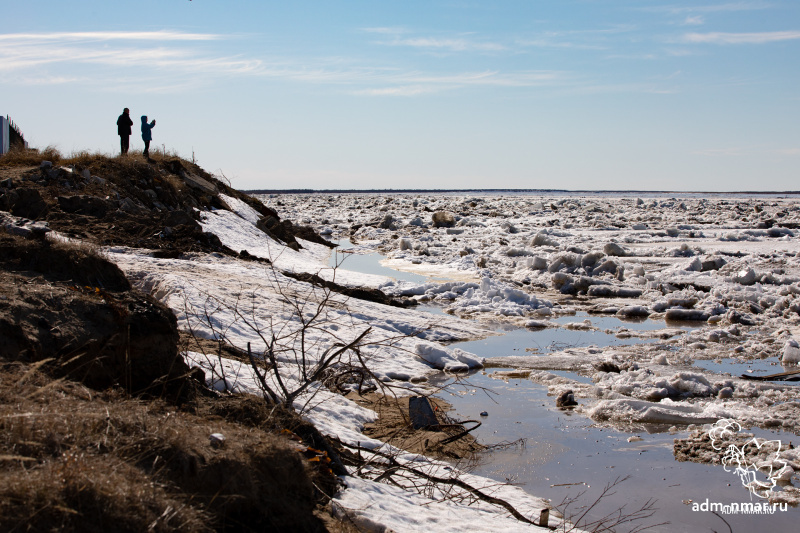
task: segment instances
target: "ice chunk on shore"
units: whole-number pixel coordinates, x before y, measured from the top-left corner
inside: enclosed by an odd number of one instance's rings
[[[644,400],[625,399],[601,400],[595,406],[588,410],[589,417],[598,421],[610,421],[632,423],[670,424],[682,425],[714,423],[723,416],[711,409],[712,405],[704,407],[673,402],[667,399],[657,403],[649,402]]]
[[[450,351],[448,349],[425,343],[418,343],[415,347],[415,351],[418,357],[435,368],[449,372],[466,372],[471,369],[483,367],[483,359],[473,354],[457,348]]]
[[[800,343],[794,339],[790,339],[785,344],[781,358],[781,362],[784,364],[789,364],[796,365],[800,364]]]

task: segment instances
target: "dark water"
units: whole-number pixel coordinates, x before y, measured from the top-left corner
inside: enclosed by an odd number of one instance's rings
[[[796,370],[800,370],[797,366],[784,366],[777,357],[771,357],[766,359],[761,359],[741,361],[734,358],[723,358],[718,362],[715,360],[696,360],[693,365],[721,374],[726,373],[734,376],[749,375],[754,377]],[[782,381],[781,384],[800,385],[800,381]],[[796,377],[800,378],[800,374]]]
[[[669,525],[656,527],[653,531],[729,531],[723,520],[709,512],[695,512],[683,500],[719,502],[724,504],[751,502],[749,491],[740,484],[738,477],[718,466],[675,461],[672,450],[673,440],[688,435],[685,429],[674,435],[664,431],[651,433],[644,429],[635,433],[597,427],[584,415],[558,409],[545,387],[523,379],[496,380],[480,372],[468,377],[469,384],[451,384],[453,392],[441,395],[453,405],[456,419],[482,419],[483,425],[474,432],[480,442],[489,445],[525,438],[525,445],[486,453],[482,463],[473,472],[496,480],[516,482],[532,494],[549,499],[556,507],[563,499],[587,491],[580,501],[585,506],[597,498],[605,485],[619,478],[630,477],[614,489],[615,494],[602,501],[590,515],[596,519],[624,505],[630,513],[653,498],[657,509],[653,517],[641,524],[655,524],[668,521]],[[794,530],[800,515],[799,511],[791,508],[788,512],[766,516],[728,515],[724,517],[735,531]],[[787,442],[800,440],[797,436],[764,431],[762,436]],[[627,442],[628,436],[640,436],[643,441]],[[489,416],[479,417],[484,410]],[[489,395],[482,388],[492,391]]]
[[[583,347],[594,346],[599,348],[655,342],[655,339],[619,338],[614,334],[621,328],[642,331],[664,329],[664,323],[650,320],[635,322],[623,321],[615,317],[589,315],[584,313],[553,318],[551,322],[565,324],[587,320],[600,330],[581,330],[558,328],[534,329],[520,328],[506,324],[498,324],[495,329],[504,334],[480,340],[458,343],[459,348],[488,358],[515,355],[529,355],[533,349],[540,353],[547,353],[573,347]],[[422,310],[429,310],[426,306]]]

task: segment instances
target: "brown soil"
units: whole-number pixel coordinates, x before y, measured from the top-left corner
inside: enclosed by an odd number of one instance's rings
[[[67,235],[103,245],[119,245],[156,250],[185,252],[212,251],[236,255],[240,252],[225,248],[215,236],[203,232],[197,221],[196,209],[228,209],[220,193],[236,198],[248,204],[262,216],[259,228],[295,248],[300,248],[295,236],[311,241],[329,244],[311,229],[280,220],[277,213],[249,195],[239,192],[192,163],[171,156],[147,160],[138,156],[114,157],[84,154],[59,162],[58,154],[44,154],[38,159],[31,150],[28,155],[15,157],[13,152],[0,158],[0,209],[29,219],[47,221],[51,228]],[[43,160],[46,155],[56,160],[49,169],[30,165]]]
[[[0,234],[0,248],[4,252],[0,264],[0,360],[43,364],[52,376],[78,380],[97,390],[118,385],[135,394],[146,393],[156,396],[167,396],[176,401],[187,401],[193,388],[188,381],[189,370],[178,353],[177,344],[178,339],[177,320],[170,310],[149,296],[132,289],[118,268],[85,246],[56,245],[43,241],[27,241],[18,237]],[[102,278],[118,290],[102,289],[95,284]]]
[[[371,393],[360,395],[351,392],[347,397],[357,403],[378,413],[378,420],[366,426],[364,434],[391,444],[401,449],[442,459],[459,460],[471,460],[475,454],[484,449],[469,433],[449,443],[441,444],[444,440],[462,433],[465,429],[448,416],[447,412],[452,411],[452,406],[440,399],[432,397],[429,398],[438,420],[444,426],[441,430],[414,429],[409,418],[409,396],[397,397]]]

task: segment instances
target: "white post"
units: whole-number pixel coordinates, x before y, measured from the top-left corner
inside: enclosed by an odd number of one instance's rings
[[[10,147],[9,144],[9,121],[4,117],[0,116],[0,155],[4,154],[8,152]]]

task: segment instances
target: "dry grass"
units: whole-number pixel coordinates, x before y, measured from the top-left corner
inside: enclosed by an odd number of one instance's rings
[[[49,146],[42,149],[34,148],[13,148],[7,153],[0,156],[0,166],[16,167],[39,166],[42,161],[49,161],[56,165],[75,165],[81,168],[86,168],[99,160],[108,160],[112,159],[134,163],[141,163],[146,161],[143,155],[134,151],[124,156],[114,153],[92,152],[85,150],[77,151],[65,156],[55,146]],[[191,165],[192,163],[173,150],[166,150],[162,148],[154,148],[150,153],[150,160],[156,163],[160,163],[176,159],[180,159]]]
[[[0,403],[0,530],[67,531],[86,530],[146,531],[152,523],[157,531],[172,531],[184,528],[195,531],[207,530],[208,516],[201,510],[193,509],[167,493],[164,487],[141,475],[134,465],[111,451],[127,445],[121,437],[130,433],[131,424],[124,421],[143,416],[142,407],[136,402],[109,403],[98,401],[89,389],[69,382],[52,382],[34,369],[19,365],[5,365],[2,374],[3,387]],[[139,438],[148,434],[140,430]]]
[[[464,428],[454,424],[448,426],[451,421],[446,413],[453,408],[441,399],[430,397],[430,401],[438,419],[445,427],[439,430],[413,429],[409,416],[409,396],[397,397],[372,393],[362,394],[351,393],[347,396],[357,403],[378,413],[378,420],[366,425],[364,433],[369,436],[394,445],[403,450],[449,460],[464,460],[468,462],[478,460],[478,452],[485,450],[470,433],[452,442],[445,442],[450,438],[462,433]]]
[[[317,469],[301,454],[302,446],[263,428],[263,413],[242,424],[226,420],[224,406],[200,416],[181,411],[162,402],[144,402],[112,392],[99,393],[70,381],[52,381],[34,366],[3,362],[0,366],[0,531],[255,531],[326,531],[323,523],[312,514],[321,495],[315,486],[330,486],[332,477]],[[231,414],[262,409],[257,401],[227,408]],[[223,448],[212,448],[208,436],[218,431],[227,437]]]
[[[54,146],[49,146],[43,149],[33,149],[13,148],[7,153],[0,156],[0,166],[17,167],[39,166],[42,161],[51,161],[54,165],[63,162],[63,155]]]
[[[78,171],[89,170],[92,175],[100,176],[131,193],[138,192],[130,189],[131,184],[143,189],[152,188],[156,186],[166,189],[172,198],[180,198],[189,190],[184,182],[174,174],[176,168],[182,167],[207,179],[213,178],[195,164],[182,158],[174,151],[155,149],[151,151],[149,160],[139,153],[130,153],[124,156],[97,152],[77,151],[65,156],[52,146],[43,150],[33,149],[15,149],[0,157],[0,167],[38,167],[44,161],[50,161],[56,166],[74,166]],[[162,173],[162,168],[168,171]]]

